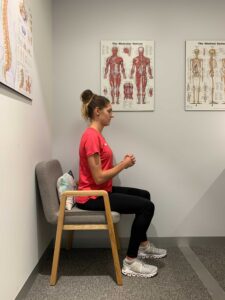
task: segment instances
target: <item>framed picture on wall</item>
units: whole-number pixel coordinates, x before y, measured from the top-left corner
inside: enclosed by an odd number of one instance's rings
[[[154,111],[154,96],[155,92],[154,87],[154,41],[105,41],[101,41],[101,94],[110,99],[114,111]]]
[[[185,110],[225,110],[225,41],[186,41],[186,83]]]
[[[0,17],[1,21],[0,34],[0,82],[5,85],[28,98],[32,100],[32,82],[33,78],[32,74],[33,62],[33,50],[32,27],[32,17],[29,0],[1,0]]]

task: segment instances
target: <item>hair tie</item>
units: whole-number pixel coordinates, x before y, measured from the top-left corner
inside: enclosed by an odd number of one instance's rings
[[[88,107],[91,102],[93,99],[95,95],[96,94],[93,94],[90,99],[87,103],[86,106]]]

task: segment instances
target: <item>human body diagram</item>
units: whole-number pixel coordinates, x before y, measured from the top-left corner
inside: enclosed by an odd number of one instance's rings
[[[202,110],[221,110],[225,109],[225,42],[203,42],[195,43],[190,43],[186,48],[186,95],[186,109]]]
[[[133,59],[133,64],[132,66],[130,78],[132,79],[135,71],[136,69],[135,77],[136,81],[137,93],[138,104],[143,103],[141,104],[145,104],[146,89],[147,81],[147,75],[149,75],[149,79],[153,79],[151,66],[150,65],[150,60],[148,57],[144,56],[144,47],[139,47],[138,50],[138,56]]]
[[[106,63],[104,78],[107,78],[108,71],[109,73],[109,81],[111,89],[111,92],[112,104],[115,104],[115,101],[118,105],[119,103],[120,92],[121,78],[121,72],[125,80],[126,76],[125,71],[123,63],[123,58],[118,56],[118,47],[113,47],[112,50],[112,54],[111,56],[107,58]]]
[[[110,99],[111,103],[113,106],[113,110],[154,110],[154,82],[153,78],[154,62],[154,46],[153,42],[146,43],[140,42],[103,42],[101,48],[102,53],[101,60],[102,67],[101,76],[101,89],[103,94]]]
[[[2,25],[0,29],[0,81],[6,85],[29,98],[32,98],[32,74],[33,52],[32,29],[32,16],[29,4],[29,1],[21,0],[10,1],[8,0],[2,0],[1,3],[0,14],[0,18],[2,22]]]
[[[224,102],[222,103],[225,103],[225,56],[222,60],[222,64],[220,72],[221,76],[221,81],[223,85],[224,96],[223,99],[224,97]]]
[[[194,51],[195,57],[191,59],[190,68],[190,80],[192,83],[192,96],[193,94],[192,100],[192,104],[200,104],[200,97],[201,85],[203,81],[203,61],[200,57],[199,59],[199,49],[195,49]]]
[[[216,50],[214,49],[210,49],[209,52],[210,57],[209,60],[209,75],[211,79],[211,97],[210,104],[216,104],[218,103],[214,101],[215,84],[215,78],[214,80],[215,74],[215,70],[217,67],[217,63],[215,58],[216,54]]]

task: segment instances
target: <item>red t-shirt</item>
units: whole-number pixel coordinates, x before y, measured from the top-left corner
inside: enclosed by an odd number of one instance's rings
[[[110,148],[101,133],[94,129],[90,127],[86,129],[81,138],[79,150],[79,159],[80,157],[79,166],[79,179],[78,190],[105,190],[111,193],[112,189],[112,179],[109,180],[101,184],[96,184],[92,176],[88,163],[88,156],[98,153],[100,157],[102,170],[106,170],[112,168],[113,156],[112,150]],[[87,202],[89,198],[97,198],[93,196],[86,196],[84,197],[76,197],[76,202],[83,203]]]

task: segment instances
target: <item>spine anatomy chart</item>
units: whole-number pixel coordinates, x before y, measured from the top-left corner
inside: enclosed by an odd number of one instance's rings
[[[32,17],[30,9],[29,0],[0,0],[0,20],[1,24],[0,29],[0,82],[22,94],[32,100],[32,75],[33,53],[32,26]]]
[[[6,74],[9,70],[11,66],[11,52],[9,35],[8,24],[8,13],[7,15],[8,7],[8,0],[2,0],[2,19],[3,37],[3,43],[5,51],[4,52],[4,57],[3,74],[5,81],[6,79]]]
[[[154,41],[101,41],[101,93],[110,99],[114,111],[142,111],[146,110],[150,111],[154,110]]]
[[[225,110],[225,41],[186,41],[186,93],[185,106],[186,110]]]

